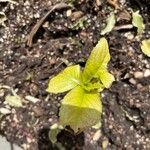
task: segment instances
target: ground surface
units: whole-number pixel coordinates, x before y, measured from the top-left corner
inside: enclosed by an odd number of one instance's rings
[[[44,150],[57,149],[58,145],[52,147],[48,137],[49,126],[56,123],[58,119],[58,112],[61,100],[64,94],[60,95],[50,95],[45,91],[49,79],[69,64],[79,64],[83,66],[91,51],[101,36],[100,33],[106,23],[106,19],[111,12],[115,12],[118,19],[117,25],[131,24],[130,14],[131,10],[139,10],[143,17],[146,26],[144,34],[138,38],[136,35],[136,29],[114,30],[105,36],[108,40],[110,48],[111,58],[109,65],[109,69],[116,79],[110,89],[103,92],[102,97],[103,107],[102,122],[102,126],[100,130],[94,129],[90,129],[78,135],[73,135],[63,130],[58,136],[58,140],[62,147],[69,150],[71,149],[100,150],[101,148],[115,150],[121,149],[136,150],[150,150],[150,76],[148,73],[150,70],[150,59],[143,54],[140,49],[140,41],[146,38],[150,38],[150,15],[148,9],[150,2],[147,0],[128,0],[130,1],[121,0],[119,5],[123,10],[115,10],[113,6],[103,0],[92,1],[88,0],[77,1],[71,0],[68,2],[73,3],[73,8],[68,9],[64,9],[58,12],[52,13],[44,24],[36,34],[32,47],[26,46],[26,39],[32,28],[46,13],[51,7],[61,1],[49,0],[28,1],[19,0],[19,4],[3,3],[0,2],[0,10],[6,14],[7,19],[4,26],[0,26],[0,84],[9,86],[16,90],[18,95],[25,99],[23,108],[17,108],[9,106],[4,102],[4,97],[11,92],[5,89],[0,89],[0,108],[6,108],[11,112],[6,115],[0,115],[0,133],[7,137],[8,141],[15,143],[24,149],[35,150]],[[38,99],[35,103],[25,98],[29,95]],[[82,16],[84,20],[83,23],[79,20]],[[123,15],[125,9],[129,14]],[[77,21],[81,23],[81,27],[77,25]]]

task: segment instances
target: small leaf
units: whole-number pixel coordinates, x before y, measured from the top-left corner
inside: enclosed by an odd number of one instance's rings
[[[139,11],[135,11],[137,12],[132,12],[132,22],[133,26],[137,27],[137,31],[138,35],[142,33],[144,31],[145,27],[142,16],[139,14]]]
[[[91,127],[94,129],[100,129],[102,125],[101,122],[102,121],[99,122],[93,126]]]
[[[92,91],[90,92],[95,91],[101,92],[104,88],[105,88],[101,81],[99,80],[99,76],[95,78],[91,78],[93,79],[89,82],[87,83],[83,83],[82,82],[81,87],[87,91]]]
[[[77,86],[66,95],[63,100],[62,103],[59,114],[60,118],[60,124],[62,124],[64,126],[68,125],[73,129],[75,133],[79,131],[81,131],[88,127],[90,127],[94,125],[99,122],[102,111],[102,106],[101,102],[99,98],[99,93],[97,92],[88,92],[83,89],[79,86]]]
[[[75,23],[71,26],[71,29],[75,30],[82,29],[86,24],[86,19],[87,18],[83,17],[81,18]]]
[[[114,13],[112,13],[107,19],[107,24],[105,28],[101,31],[101,35],[103,35],[110,32],[113,28],[115,25],[116,21]]]
[[[83,84],[82,86],[85,90],[90,91],[96,90],[100,92],[101,91],[104,89],[103,83],[102,85],[98,80],[97,82],[93,83],[90,82],[86,84]]]
[[[102,69],[107,68],[107,63],[109,62],[110,58],[109,50],[107,40],[105,38],[101,38],[97,45],[96,46],[91,53],[91,54],[88,59],[86,64],[82,75],[82,79],[84,83],[89,82],[95,75],[98,71],[98,70]]]
[[[22,107],[23,105],[22,106],[22,101],[21,97],[20,97],[16,95],[14,96],[8,95],[5,97],[5,101],[11,106],[18,107]]]
[[[53,93],[59,93],[64,92],[70,90],[75,87],[79,84],[80,84],[80,66],[78,65],[74,65],[76,66],[71,66],[66,68],[63,72],[59,73],[56,77],[52,78],[49,82],[47,91]]]
[[[71,5],[73,5],[73,3],[77,0],[68,0],[67,3]]]
[[[57,124],[53,124],[50,128],[49,135],[48,133],[50,141],[54,144],[57,142],[57,136],[61,131],[63,128],[63,127]]]
[[[102,69],[101,71],[101,69],[97,72],[96,76],[97,75],[105,87],[105,88],[109,88],[111,85],[114,80],[115,82],[115,79],[113,75],[109,73],[106,69]]]
[[[148,40],[143,40],[142,43],[141,48],[143,53],[149,57],[150,57],[150,39],[146,39]]]

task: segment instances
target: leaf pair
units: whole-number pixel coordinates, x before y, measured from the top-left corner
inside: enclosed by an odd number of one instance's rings
[[[49,81],[48,87],[47,91],[53,93],[59,93],[71,90],[63,99],[59,114],[60,118],[60,124],[64,125],[69,125],[74,131],[75,132],[81,131],[88,127],[90,127],[94,125],[99,122],[101,113],[102,113],[102,105],[100,100],[99,99],[100,96],[99,91],[101,91],[105,88],[109,88],[109,87],[114,80],[114,77],[107,70],[107,65],[110,59],[110,57],[107,40],[103,37],[98,43],[91,53],[83,71],[82,73],[79,65],[76,65],[68,67],[63,71]]]
[[[143,33],[145,28],[144,20],[143,19],[139,12],[140,11],[133,12],[132,10],[132,25],[137,28],[137,34],[139,35]],[[115,14],[113,13],[111,13],[109,17],[108,17],[106,21],[107,23],[106,27],[101,31],[101,35],[103,35],[110,32],[114,27],[116,23],[116,21]]]

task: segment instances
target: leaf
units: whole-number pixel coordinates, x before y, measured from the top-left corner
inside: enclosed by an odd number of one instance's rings
[[[79,19],[76,23],[71,26],[71,29],[75,30],[82,29],[86,24],[86,19],[87,18],[83,17]]]
[[[143,40],[142,43],[141,48],[143,53],[149,57],[150,57],[150,39],[146,39],[148,40]]]
[[[110,32],[113,28],[115,25],[116,21],[114,13],[110,13],[112,14],[108,17],[106,23],[107,21],[107,24],[105,28],[101,31],[101,35],[103,35]]]
[[[109,88],[111,85],[114,80],[115,82],[115,79],[113,75],[109,73],[106,69],[101,69],[103,70],[99,70],[96,75],[97,76],[98,76],[101,81],[105,87],[105,88]]]
[[[100,120],[98,123],[91,127],[94,129],[100,129],[102,125]]]
[[[145,27],[142,16],[139,14],[139,11],[135,11],[137,12],[132,12],[132,22],[133,26],[137,27],[137,31],[138,35],[142,33],[144,31]]]
[[[73,3],[77,0],[68,0],[68,2],[67,0],[68,4],[73,5]]]
[[[79,84],[80,84],[80,76],[81,72],[80,71],[80,66],[78,65],[74,65],[76,66],[71,66],[66,68],[63,72],[60,73],[55,77],[50,80],[48,86],[47,91],[53,93],[59,93],[64,92],[70,90],[75,87]]]
[[[57,136],[61,131],[63,128],[63,127],[57,124],[53,124],[50,128],[49,134],[48,135],[50,140],[54,145],[57,141]]]
[[[89,92],[85,91],[82,87],[78,86],[77,86],[66,95],[63,100],[62,103],[59,114],[60,118],[60,124],[62,124],[64,126],[68,125],[73,129],[75,133],[79,131],[81,131],[88,127],[90,127],[94,125],[99,122],[102,111],[102,106],[101,102],[99,98],[99,93],[97,92]]]
[[[105,38],[101,38],[97,45],[96,46],[91,53],[91,54],[88,59],[86,64],[82,75],[82,79],[84,83],[89,82],[95,75],[98,71],[100,69],[107,68],[107,63],[109,62],[110,58],[109,50],[107,40]]]
[[[5,97],[5,101],[11,106],[18,107],[22,107],[23,105],[22,106],[22,101],[21,97],[20,97],[16,95],[14,96],[8,95]]]
[[[103,83],[102,85],[98,80],[97,82],[93,83],[90,82],[86,84],[83,84],[82,86],[85,90],[90,91],[96,90],[100,92],[101,91],[104,89]]]

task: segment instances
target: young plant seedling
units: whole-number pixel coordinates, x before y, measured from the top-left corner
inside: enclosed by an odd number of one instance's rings
[[[59,115],[59,121],[61,125],[65,126],[69,126],[73,129],[75,133],[79,132],[98,123],[100,120],[101,115],[102,111],[102,104],[100,98],[100,92],[105,88],[109,88],[112,83],[114,80],[114,76],[108,72],[107,67],[108,62],[110,61],[110,57],[108,45],[107,41],[105,38],[101,38],[97,45],[96,46],[92,51],[86,63],[85,67],[82,72],[79,65],[70,66],[66,68],[66,69],[50,80],[48,86],[47,91],[51,93],[56,93],[54,94],[61,93],[66,91],[70,91],[69,92],[64,98],[61,103],[61,105]]]
[[[143,33],[145,28],[145,26],[144,21],[142,17],[139,13],[139,11],[135,11],[137,12],[132,12],[132,21],[133,27],[134,25],[137,29],[137,34],[139,35]]]

